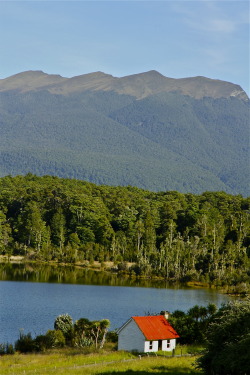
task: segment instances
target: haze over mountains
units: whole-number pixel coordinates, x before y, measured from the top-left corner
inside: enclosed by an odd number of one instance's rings
[[[152,190],[177,190],[181,192],[199,193],[208,190],[223,190],[229,193],[249,195],[249,98],[240,86],[227,82],[200,77],[177,79],[168,78],[155,71],[119,78],[100,72],[93,73],[71,78],[64,78],[58,75],[49,75],[39,71],[28,71],[0,80],[0,127],[1,131],[0,152],[0,175],[34,173],[40,175],[48,174],[81,179],[101,184],[120,185],[131,185]]]

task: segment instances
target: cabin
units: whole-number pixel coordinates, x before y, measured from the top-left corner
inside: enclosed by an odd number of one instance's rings
[[[171,351],[176,348],[176,340],[179,336],[177,333],[168,321],[168,313],[163,311],[160,315],[148,316],[134,316],[129,319],[125,324],[118,329],[118,350],[133,351],[144,352]]]

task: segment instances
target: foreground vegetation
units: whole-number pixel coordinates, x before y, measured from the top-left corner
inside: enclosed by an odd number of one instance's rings
[[[16,354],[13,356],[7,356],[0,358],[1,375],[17,375],[22,374],[31,375],[36,374],[40,375],[55,374],[65,375],[72,374],[125,374],[130,375],[159,374],[173,375],[190,374],[202,374],[202,372],[196,369],[193,364],[196,357],[168,358],[160,356],[143,357],[140,360],[138,355],[133,355],[129,353],[119,352],[107,352],[83,355],[75,351],[61,350],[43,354],[25,354],[27,355]]]
[[[56,318],[54,325],[55,330],[50,330],[45,334],[32,339],[30,334],[21,334],[15,345],[17,352],[10,356],[10,346],[1,345],[2,353],[6,355],[1,360],[1,374],[20,374],[25,367],[24,373],[34,373],[42,374],[53,373],[66,374],[66,372],[90,374],[120,373],[129,374],[161,373],[170,374],[197,374],[202,373],[208,375],[250,375],[250,359],[249,355],[250,335],[250,299],[244,301],[225,304],[217,312],[214,305],[210,305],[206,308],[195,306],[186,313],[177,310],[172,315],[170,321],[178,331],[180,342],[191,342],[197,346],[183,345],[179,346],[171,353],[162,352],[154,353],[132,353],[115,351],[117,338],[115,332],[110,332],[109,341],[103,349],[106,340],[109,321],[105,320],[92,322],[86,319],[82,318],[74,323],[69,315],[61,315]],[[44,353],[33,355],[27,354],[23,356],[17,353],[28,353],[33,351]],[[187,354],[196,354],[195,362],[186,357]],[[203,343],[203,348],[197,345]],[[9,349],[4,353],[5,348]]]
[[[114,262],[117,271],[126,272],[133,276],[161,277],[173,280],[206,282],[222,286],[231,286],[232,291],[246,294],[249,287],[250,223],[249,219],[250,199],[219,192],[215,193],[207,192],[201,195],[183,194],[176,192],[165,192],[155,193],[134,188],[99,186],[90,183],[47,176],[42,177],[28,176],[6,177],[0,179],[0,254],[9,256],[13,255],[23,255],[27,258],[42,261],[51,261],[71,263],[82,262],[87,265],[97,261],[101,263],[108,261]],[[129,262],[134,263],[128,267]]]

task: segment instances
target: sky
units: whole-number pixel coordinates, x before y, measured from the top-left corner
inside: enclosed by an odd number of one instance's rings
[[[184,0],[144,1],[140,0],[88,1],[81,0],[75,1],[35,1],[4,1],[0,0],[0,79],[28,70],[41,70],[49,74],[57,74],[68,77],[99,71],[118,77],[154,70],[168,77],[177,78],[200,76],[228,81],[238,84],[249,94],[249,1],[233,0],[220,0],[214,1],[198,0],[194,1]]]

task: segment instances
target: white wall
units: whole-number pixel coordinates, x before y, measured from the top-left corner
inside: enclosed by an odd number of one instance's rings
[[[151,342],[149,341],[145,341],[144,352],[157,352],[158,350],[158,341],[151,341]],[[150,343],[152,342],[152,348],[150,350]]]
[[[141,331],[132,318],[120,331],[118,337],[118,350],[132,351],[135,350],[139,352],[158,352],[158,340],[152,342],[152,347],[153,348],[149,349],[150,341],[145,341],[145,338]],[[176,343],[176,339],[168,340],[162,340],[162,351],[171,351],[175,349]]]
[[[175,350],[176,343],[176,339],[175,339],[168,340],[162,340],[162,351],[172,351],[174,348]],[[144,351],[147,352],[156,352],[158,351],[158,347],[159,343],[158,340],[156,341],[152,341],[152,348],[150,348],[150,341],[145,341]]]
[[[144,346],[145,338],[144,336],[138,327],[134,320],[130,320],[123,328],[120,332],[118,336],[118,350],[122,350],[129,351],[136,350],[139,352],[144,352]]]
[[[165,351],[173,351],[171,350],[175,349],[176,343],[176,339],[172,339],[170,340],[169,340],[169,344],[168,341],[168,340],[162,340],[162,350]],[[169,345],[169,346],[168,348],[168,343]]]

